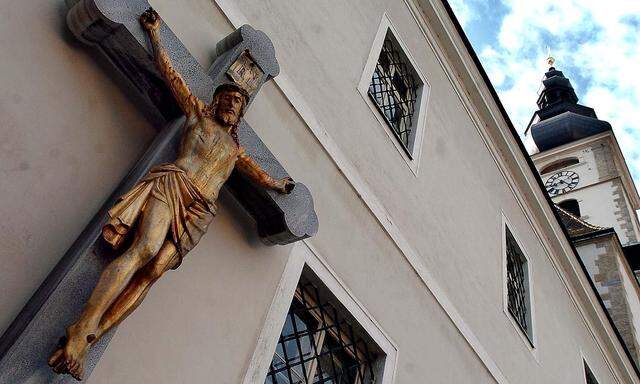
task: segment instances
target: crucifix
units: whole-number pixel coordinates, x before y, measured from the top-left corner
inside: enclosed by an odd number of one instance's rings
[[[313,235],[317,230],[317,219],[309,191],[303,184],[294,182],[241,116],[264,82],[277,75],[279,69],[272,44],[264,33],[245,25],[218,43],[216,47],[216,59],[208,72],[204,72],[194,59],[146,1],[78,0],[72,2],[67,19],[70,28],[81,41],[99,48],[126,77],[149,109],[168,122],[144,155],[0,339],[0,378],[16,382],[28,379],[50,377],[43,369],[42,354],[55,351],[47,361],[58,373],[69,373],[79,380],[83,375],[85,357],[91,346],[89,371],[110,338],[109,331],[138,305],[154,281],[167,270],[177,267],[186,253],[197,244],[215,213],[215,201],[223,182],[240,203],[256,221],[259,235],[266,244],[287,244]],[[56,342],[52,328],[75,320],[57,349],[51,348]],[[71,301],[64,297],[79,277],[87,279]],[[114,253],[106,244],[118,249],[124,241],[128,246],[127,251]],[[107,265],[104,255],[116,258]],[[79,312],[91,292],[87,306]]]

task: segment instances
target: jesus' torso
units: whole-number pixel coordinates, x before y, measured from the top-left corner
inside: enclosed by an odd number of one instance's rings
[[[186,172],[187,176],[195,185],[206,199],[211,202],[215,201],[222,186],[233,170],[240,150],[228,131],[210,116],[197,117],[192,115],[186,121],[180,146],[175,164]]]

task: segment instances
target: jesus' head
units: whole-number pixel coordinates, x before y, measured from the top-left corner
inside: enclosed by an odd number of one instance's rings
[[[211,106],[215,118],[217,122],[225,126],[236,126],[243,114],[249,98],[249,94],[242,88],[235,84],[227,83],[222,85],[221,85],[216,89]]]

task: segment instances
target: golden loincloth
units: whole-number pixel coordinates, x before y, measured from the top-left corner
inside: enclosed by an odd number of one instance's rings
[[[128,192],[120,198],[109,211],[110,220],[103,226],[103,237],[115,250],[121,245],[129,231],[145,208],[148,199],[152,196],[167,204],[172,214],[172,218],[169,232],[167,236],[176,246],[180,259],[174,269],[178,267],[184,256],[197,244],[215,215],[216,209],[215,204],[207,201],[181,168],[171,163],[167,163],[152,168],[147,175]]]

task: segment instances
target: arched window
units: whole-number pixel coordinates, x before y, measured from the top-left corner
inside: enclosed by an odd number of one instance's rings
[[[569,199],[561,202],[557,204],[558,206],[566,211],[579,218],[581,216],[579,204],[577,200],[575,199]]]
[[[549,173],[569,166],[571,165],[578,164],[579,162],[578,158],[566,158],[568,159],[563,159],[556,161],[542,169],[540,173],[543,174]]]

